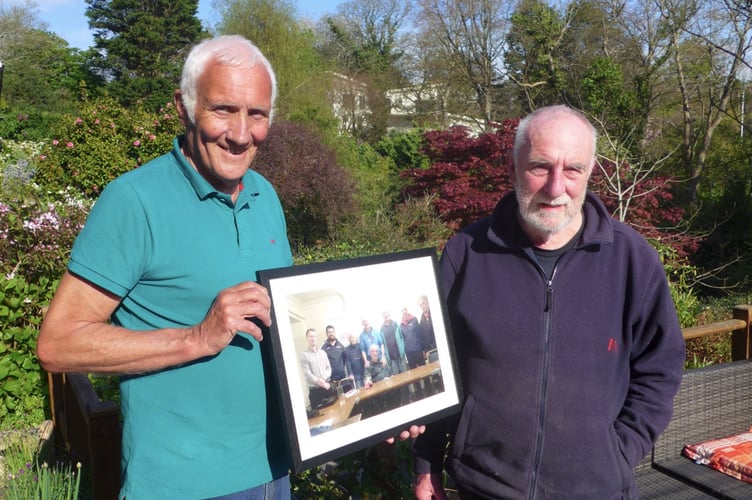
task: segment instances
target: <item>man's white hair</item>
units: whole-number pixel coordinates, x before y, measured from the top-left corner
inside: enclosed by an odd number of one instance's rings
[[[242,36],[236,35],[228,35],[205,40],[194,46],[189,53],[183,67],[180,87],[183,105],[191,122],[195,124],[195,108],[197,96],[197,82],[210,62],[217,62],[224,65],[236,67],[253,67],[259,63],[266,69],[271,81],[272,86],[270,123],[273,116],[274,104],[277,94],[277,84],[275,74],[269,62],[257,46]]]

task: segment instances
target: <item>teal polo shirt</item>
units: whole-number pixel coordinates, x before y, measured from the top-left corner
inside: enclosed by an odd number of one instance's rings
[[[176,138],[171,152],[117,178],[105,188],[92,210],[86,224],[74,244],[68,270],[123,299],[112,316],[112,323],[133,330],[155,330],[167,327],[187,327],[201,322],[219,291],[243,281],[256,279],[256,270],[292,265],[283,212],[274,188],[261,175],[249,170],[242,180],[243,188],[234,204],[227,194],[219,193],[191,167],[181,152]],[[286,474],[288,466],[282,421],[270,381],[268,347],[242,332],[218,355],[154,373],[121,378],[121,407],[124,420],[121,499],[205,498],[245,490]]]

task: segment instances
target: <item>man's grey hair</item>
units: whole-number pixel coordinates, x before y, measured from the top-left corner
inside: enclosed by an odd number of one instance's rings
[[[183,105],[191,122],[195,124],[195,108],[197,96],[197,83],[209,63],[214,62],[233,67],[253,67],[260,64],[264,67],[269,75],[272,85],[270,123],[273,116],[274,104],[277,94],[277,86],[276,77],[270,63],[257,46],[245,38],[239,35],[226,35],[202,41],[191,49],[183,67],[180,87]]]
[[[530,125],[536,118],[547,115],[563,114],[575,117],[585,124],[592,131],[592,150],[594,155],[592,160],[594,164],[597,144],[597,131],[587,117],[579,111],[566,105],[554,105],[540,108],[537,109],[520,120],[516,131],[513,150],[513,156],[515,167],[519,164],[519,155],[523,147],[529,144],[529,139],[528,130]]]

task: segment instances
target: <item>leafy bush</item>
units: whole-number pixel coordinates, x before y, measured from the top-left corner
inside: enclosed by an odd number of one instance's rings
[[[0,419],[5,425],[44,421],[48,409],[46,376],[43,372],[36,357],[36,340],[44,309],[49,302],[56,286],[56,282],[52,282],[46,278],[41,278],[38,283],[29,283],[23,277],[11,275],[0,276]]]
[[[60,114],[43,111],[34,110],[30,112],[23,110],[10,110],[0,114],[0,139],[4,140],[27,141],[39,141],[44,139],[49,136],[49,132],[51,128],[60,118]]]
[[[52,138],[47,144],[39,158],[38,169],[34,179],[44,189],[51,192],[58,192],[70,187],[89,197],[96,197],[109,182],[121,174],[139,166],[171,149],[173,138],[182,133],[184,129],[171,103],[167,105],[156,114],[142,109],[127,109],[120,106],[111,98],[101,98],[87,103],[82,107],[79,116],[66,115],[52,131]]]
[[[412,129],[406,132],[391,132],[379,141],[374,148],[377,153],[392,160],[395,166],[398,171],[405,170],[412,168],[423,169],[427,168],[431,165],[429,159],[423,152],[425,144],[424,132],[419,129]]]
[[[442,131],[430,131],[425,133],[426,144],[424,151],[433,164],[428,168],[414,168],[401,173],[410,182],[403,192],[407,196],[417,197],[432,194],[436,196],[434,204],[436,212],[452,229],[459,229],[478,219],[490,214],[502,194],[512,188],[510,165],[517,120],[507,120],[495,132],[473,137],[465,127],[456,127]]]
[[[302,248],[298,248],[295,257],[297,264],[343,259],[427,247],[441,249],[451,233],[450,229],[433,213],[432,198],[425,197],[417,199],[411,199],[392,208],[384,207],[376,213],[359,213],[348,219],[334,232],[330,238]]]
[[[337,461],[291,476],[291,488],[294,498],[359,498],[375,500],[412,497],[412,457],[409,440],[389,445],[385,443],[379,444],[366,449],[357,451]]]
[[[18,158],[26,155],[26,149],[34,150],[34,145],[16,145],[3,157],[4,165],[0,165],[0,419],[4,422],[40,422],[45,419],[47,387],[46,378],[39,365],[36,355],[37,332],[45,309],[65,268],[72,243],[82,226],[89,209],[90,203],[71,197],[68,192],[55,193],[61,201],[46,201],[28,181],[34,168],[29,160]]]
[[[397,173],[397,169],[392,158],[380,154],[367,143],[359,143],[353,139],[343,136],[337,140],[335,146],[338,160],[352,177],[354,184],[353,194],[359,214],[376,214],[382,211],[384,207],[390,207],[399,201],[400,194],[403,182]]]
[[[322,139],[318,134],[300,125],[289,122],[275,122],[271,127],[267,139],[262,145],[253,164],[253,168],[266,177],[274,186],[280,198],[287,220],[289,237],[295,246],[311,244],[329,236],[331,231],[353,210],[353,183],[350,174],[339,166],[334,152],[323,144]]]
[[[668,280],[671,293],[680,323],[683,328],[694,326],[703,308],[702,304],[692,286],[698,273],[697,268],[693,266],[674,248],[668,244],[659,240],[649,239],[650,243],[658,252],[664,265]]]

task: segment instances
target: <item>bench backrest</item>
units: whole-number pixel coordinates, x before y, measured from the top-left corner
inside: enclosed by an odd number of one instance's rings
[[[748,431],[752,425],[752,361],[743,360],[687,370],[684,375],[681,386],[674,400],[674,414],[668,427],[659,438],[653,450],[653,460],[678,457],[685,445],[716,438],[720,438]]]

